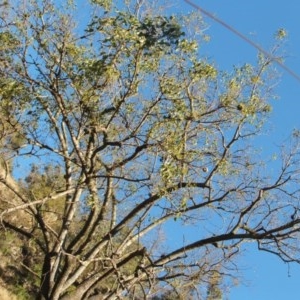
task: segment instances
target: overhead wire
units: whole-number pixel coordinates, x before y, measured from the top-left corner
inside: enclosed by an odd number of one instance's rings
[[[273,61],[289,74],[293,77],[298,81],[300,82],[300,76],[284,64],[277,58],[272,55],[272,54],[265,50],[258,44],[254,42],[239,31],[234,28],[224,21],[216,16],[193,2],[189,0],[184,0],[184,3],[185,2],[208,17],[209,18],[218,23],[231,32],[255,48],[262,53],[267,57]]]

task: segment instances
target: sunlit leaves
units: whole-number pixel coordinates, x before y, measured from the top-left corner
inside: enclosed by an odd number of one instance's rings
[[[5,32],[0,32],[0,51],[9,50],[17,47],[20,43],[18,39],[10,32],[4,31]]]
[[[198,80],[206,78],[215,78],[217,75],[217,71],[214,67],[213,65],[201,61],[197,62],[199,61],[195,62],[191,70],[190,75],[193,80]]]
[[[161,50],[165,47],[178,44],[183,32],[175,17],[164,17],[146,18],[143,20],[139,20],[132,15],[121,12],[119,12],[115,17],[95,18],[86,31],[90,33],[97,31],[101,32],[104,36],[103,42],[108,43],[115,47],[123,45],[127,50],[131,46],[135,46],[136,49],[141,48],[145,50],[150,50],[151,47],[156,47]]]
[[[181,51],[186,52],[192,52],[197,51],[198,47],[198,43],[197,45],[196,41],[190,41],[186,39],[182,39],[178,44],[178,47]]]
[[[109,10],[111,8],[112,4],[112,0],[91,0],[92,5],[93,4],[98,5],[104,8],[105,10]]]
[[[286,30],[287,29],[281,28],[279,29],[278,29],[275,35],[275,37],[279,40],[285,39],[286,38],[288,34]]]
[[[160,87],[163,94],[168,98],[173,99],[177,99],[179,98],[182,91],[181,82],[179,82],[173,77],[169,77],[167,78],[162,78],[160,83]]]

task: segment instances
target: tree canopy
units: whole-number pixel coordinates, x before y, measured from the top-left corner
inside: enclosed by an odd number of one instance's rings
[[[105,0],[86,3],[80,17],[75,3],[60,4],[50,1],[29,0],[25,2],[9,0],[1,2],[0,27],[0,140],[1,161],[0,180],[1,240],[0,252],[2,258],[0,284],[10,289],[22,299],[166,299],[187,299],[220,297],[222,281],[235,276],[237,258],[246,243],[253,242],[262,250],[275,254],[287,262],[299,262],[299,163],[298,132],[294,132],[289,142],[279,149],[277,160],[266,161],[253,146],[254,138],[261,133],[271,109],[273,79],[272,60],[260,54],[256,65],[244,64],[229,72],[219,70],[210,59],[201,56],[201,44],[206,39],[201,30],[205,26],[198,14],[172,15],[161,9],[155,9],[146,1],[127,1],[120,3]]]

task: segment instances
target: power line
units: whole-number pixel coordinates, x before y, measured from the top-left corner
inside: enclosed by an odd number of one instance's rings
[[[196,9],[201,12],[208,17],[221,25],[230,31],[255,48],[265,55],[267,57],[276,63],[283,69],[297,80],[300,82],[300,76],[297,74],[292,70],[271,54],[265,50],[259,45],[248,38],[243,34],[222,20],[203,8],[189,0],[183,0],[188,4]]]

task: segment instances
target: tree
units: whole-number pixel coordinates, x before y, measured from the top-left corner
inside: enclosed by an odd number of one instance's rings
[[[169,295],[192,297],[215,293],[221,294],[219,288],[220,280],[234,275],[235,261],[244,242],[256,242],[259,249],[278,255],[285,262],[300,262],[297,245],[299,240],[299,169],[298,132],[294,133],[289,146],[281,149],[281,161],[264,165],[260,155],[252,147],[253,138],[258,135],[270,110],[272,78],[271,60],[260,54],[256,67],[246,64],[229,73],[218,71],[211,61],[199,56],[197,47],[203,36],[192,36],[188,28],[197,21],[198,16],[178,16],[152,10],[143,1],[129,2],[116,8],[110,1],[91,1],[84,12],[90,12],[90,18],[82,18],[82,24],[76,25],[76,6],[69,2],[65,6],[49,1],[30,0],[23,3],[16,1],[3,1],[0,23],[1,171],[1,234],[4,242],[0,250],[8,273],[0,275],[3,286],[12,280],[17,287],[26,283],[22,298],[51,299],[139,299]],[[174,246],[162,234],[170,234],[170,227],[175,231],[197,229],[197,234],[184,240],[173,232]]]

